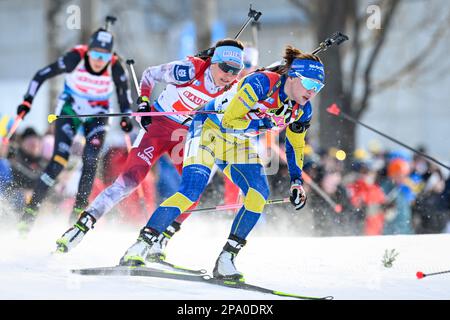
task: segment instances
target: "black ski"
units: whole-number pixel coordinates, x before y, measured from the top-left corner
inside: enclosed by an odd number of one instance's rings
[[[178,280],[199,282],[222,286],[226,287],[253,291],[281,296],[307,300],[332,300],[333,296],[320,297],[306,296],[283,292],[262,287],[239,281],[218,279],[205,274],[201,275],[188,274],[172,271],[162,270],[146,267],[138,267],[116,266],[114,267],[104,267],[80,269],[71,270],[73,273],[83,275],[120,276],[137,276],[162,278]]]
[[[192,269],[185,267],[176,265],[171,263],[164,260],[158,259],[154,259],[148,262],[150,263],[154,263],[159,264],[166,267],[173,269],[173,271],[177,271],[185,273],[193,274],[198,275],[204,275],[208,272],[204,269]]]

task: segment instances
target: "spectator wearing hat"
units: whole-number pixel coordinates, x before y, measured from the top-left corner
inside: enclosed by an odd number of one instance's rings
[[[388,162],[387,171],[387,177],[381,184],[382,187],[386,195],[386,200],[385,209],[386,207],[385,220],[383,234],[389,235],[398,234],[413,234],[411,206],[415,196],[408,184],[408,177],[411,171],[411,167],[408,161],[402,158],[393,158]]]

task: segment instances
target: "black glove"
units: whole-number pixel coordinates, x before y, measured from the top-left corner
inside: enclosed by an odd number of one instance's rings
[[[290,193],[290,200],[291,202],[294,206],[296,210],[300,210],[304,207],[306,203],[307,197],[302,185],[303,184],[302,180],[298,179],[295,180],[291,182]]]
[[[138,107],[137,112],[150,112],[151,110],[151,106],[148,97],[144,96],[140,96],[139,98],[138,96],[137,103]],[[152,119],[151,116],[139,116],[135,118],[137,119],[136,120],[140,125],[141,127],[147,131],[148,126],[152,123]]]
[[[31,106],[31,102],[24,100],[17,108],[17,115],[19,115],[24,112],[23,117],[23,118],[30,112]]]
[[[278,126],[272,117],[266,117],[262,119],[263,125],[264,125],[263,128],[269,130],[273,128],[274,126]]]
[[[120,125],[122,130],[127,133],[132,131],[133,127],[133,126],[132,122],[130,118],[126,116],[124,116],[121,118]]]

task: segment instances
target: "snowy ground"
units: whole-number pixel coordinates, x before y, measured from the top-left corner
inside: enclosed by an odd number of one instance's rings
[[[279,290],[305,295],[323,296],[332,295],[337,299],[450,299],[450,273],[417,280],[415,275],[418,270],[428,273],[450,269],[450,234],[415,236],[347,237],[325,238],[301,237],[281,237],[258,230],[255,234],[250,236],[247,246],[242,250],[237,260],[237,266],[245,274],[247,282]],[[35,229],[26,239],[22,239],[3,223],[0,236],[0,299],[160,299],[169,300],[191,299],[195,300],[222,299],[284,299],[280,297],[198,283],[191,283],[173,280],[133,277],[111,277],[83,276],[70,274],[68,270],[75,268],[116,265],[123,252],[134,242],[139,228],[118,231],[117,225],[98,224],[95,230],[89,233],[81,244],[68,255],[51,255],[55,240],[66,228],[65,222],[46,219],[39,219]],[[185,223],[181,232],[174,237],[168,248],[168,260],[177,264],[198,268],[204,268],[210,271],[228,233],[230,222],[216,222],[196,216]],[[384,267],[381,262],[385,249],[396,249],[399,254],[391,269]]]

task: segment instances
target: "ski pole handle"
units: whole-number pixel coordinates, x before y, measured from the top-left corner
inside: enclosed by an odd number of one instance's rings
[[[111,26],[116,22],[117,18],[114,16],[108,15],[107,17],[106,15],[105,22],[105,28],[108,32],[110,27]]]
[[[238,39],[238,38],[251,21],[253,19],[255,22],[258,21],[258,20],[262,14],[262,12],[259,12],[253,9],[252,8],[251,3],[250,6],[248,16],[249,17],[241,28],[235,36],[234,39]]]
[[[345,41],[349,40],[348,36],[340,32],[335,32],[335,33],[331,35],[331,36],[320,43],[318,48],[315,49],[311,54],[315,55],[323,51],[325,51],[330,47],[334,45],[339,45]]]

